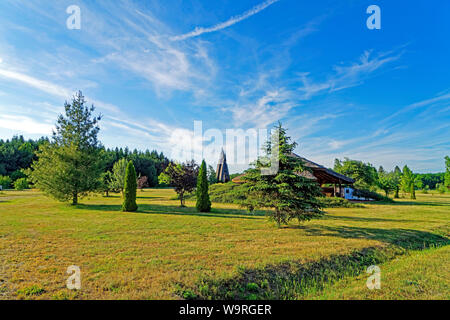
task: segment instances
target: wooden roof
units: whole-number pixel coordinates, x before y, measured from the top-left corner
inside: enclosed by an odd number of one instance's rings
[[[300,156],[292,152],[291,156],[293,157],[300,158],[303,162],[305,166],[312,171],[306,170],[299,175],[316,181],[320,184],[354,184],[355,180],[344,175],[338,173],[334,171],[316,163]],[[245,183],[245,174],[243,174],[231,180],[236,183]]]
[[[321,184],[328,183],[332,184],[336,183],[345,184],[354,184],[355,180],[325,167],[307,159],[300,156],[292,152],[291,156],[299,158],[303,161],[305,166],[311,169],[313,174],[317,181]]]

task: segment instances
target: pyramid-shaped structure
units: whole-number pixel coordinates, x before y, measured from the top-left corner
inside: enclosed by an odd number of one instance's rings
[[[230,181],[230,178],[227,164],[226,160],[226,156],[224,150],[222,149],[219,161],[217,166],[216,175],[218,182],[226,183],[226,182]]]

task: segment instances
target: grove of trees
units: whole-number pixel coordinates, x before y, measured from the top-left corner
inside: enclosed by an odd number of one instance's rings
[[[29,183],[55,199],[62,201],[70,201],[74,205],[78,203],[79,198],[94,192],[102,192],[108,196],[110,192],[121,192],[125,195],[124,187],[128,184],[133,186],[132,182],[127,182],[126,177],[127,167],[131,161],[136,178],[145,183],[142,187],[152,187],[157,186],[157,178],[159,173],[163,172],[170,162],[162,153],[146,151],[142,152],[135,150],[131,152],[127,148],[105,149],[98,139],[100,116],[94,116],[95,106],[88,106],[82,93],[78,92],[73,98],[70,103],[66,102],[64,106],[64,113],[58,116],[55,130],[51,138],[42,138],[36,141],[32,140],[26,140],[21,136],[6,141],[0,140],[0,184],[4,189],[13,187],[20,191],[29,187]]]
[[[184,163],[173,163],[161,153],[147,150],[144,152],[120,148],[108,149],[104,148],[98,139],[100,116],[94,116],[95,106],[88,106],[80,91],[73,98],[71,102],[64,105],[65,113],[58,116],[55,130],[50,140],[44,137],[37,140],[25,140],[21,135],[5,141],[0,140],[0,185],[4,188],[27,189],[31,184],[50,196],[62,201],[69,201],[76,206],[80,197],[96,192],[105,193],[107,197],[110,192],[121,192],[123,196],[122,211],[137,211],[136,190],[160,185],[173,187],[179,198],[181,206],[185,206],[185,196],[196,191],[197,209],[202,212],[208,212],[212,209],[208,192],[209,186],[217,182],[214,168],[203,161],[200,167],[192,160]],[[272,136],[264,148],[265,155],[258,158],[253,167],[245,172],[245,186],[248,191],[245,201],[241,203],[251,211],[257,208],[272,208],[271,217],[279,225],[286,223],[293,219],[308,220],[323,214],[320,201],[321,189],[314,181],[298,174],[307,170],[301,159],[289,156],[297,146],[288,135],[280,123],[276,128],[277,134]],[[392,171],[387,171],[381,166],[377,171],[372,164],[347,158],[335,160],[334,170],[355,179],[356,192],[371,194],[381,189],[387,197],[394,192],[394,198],[399,198],[399,192],[408,193],[412,199],[416,199],[416,190],[422,189],[425,194],[434,189],[442,193],[450,191],[450,157],[445,156],[445,173],[414,174],[406,164],[401,171],[397,165]],[[261,173],[270,157],[275,155],[279,157],[279,171],[268,176]]]
[[[355,179],[354,187],[360,191],[368,191],[373,192],[378,190],[382,190],[387,198],[392,193],[394,193],[394,198],[399,198],[399,192],[408,193],[412,199],[416,199],[416,190],[421,190],[426,193],[430,190],[436,190],[442,193],[450,190],[450,158],[445,156],[446,166],[446,173],[431,173],[423,174],[413,173],[408,166],[404,166],[402,171],[397,165],[393,171],[386,171],[382,166],[377,170],[369,163],[364,162],[347,158],[343,160],[336,159],[334,166],[335,171]],[[445,177],[448,176],[448,183],[445,188]]]
[[[359,189],[364,189],[374,191],[377,185],[377,180],[378,176],[377,171],[370,163],[365,163],[361,161],[356,160],[352,160],[346,157],[343,161],[335,159],[334,167],[334,171],[353,178],[355,182],[354,186]]]

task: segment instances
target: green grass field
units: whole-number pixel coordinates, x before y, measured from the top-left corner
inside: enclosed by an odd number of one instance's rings
[[[138,190],[139,211],[135,213],[120,213],[121,198],[117,195],[107,198],[99,196],[83,199],[82,204],[74,207],[56,202],[35,191],[6,191],[0,194],[0,299],[161,299],[241,297],[246,298],[327,299],[449,299],[449,271],[450,195],[418,194],[417,201],[401,199],[394,204],[365,204],[363,208],[328,208],[325,218],[278,229],[261,211],[251,215],[234,205],[213,203],[213,211],[207,214],[197,213],[192,202],[187,202],[188,208],[180,208],[171,189]],[[362,268],[374,261],[381,263],[382,285],[381,290],[368,290],[365,285],[367,276]],[[81,268],[82,290],[74,291],[66,288],[67,268],[73,264]],[[227,295],[227,288],[232,288],[238,295]],[[387,259],[379,258],[380,251]],[[352,266],[351,272],[345,271]]]

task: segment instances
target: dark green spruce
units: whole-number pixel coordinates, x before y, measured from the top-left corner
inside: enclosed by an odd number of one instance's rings
[[[275,129],[275,133],[265,147],[265,157],[261,157],[256,161],[255,168],[246,171],[245,180],[245,184],[249,190],[247,199],[241,204],[251,211],[257,208],[266,210],[270,207],[269,215],[278,225],[287,224],[293,219],[298,219],[299,222],[309,220],[323,215],[322,205],[318,197],[322,196],[321,190],[318,184],[313,180],[303,176],[302,173],[308,170],[304,165],[302,160],[297,157],[292,156],[294,150],[297,145],[295,142],[290,142],[291,138],[287,136],[286,131],[280,123]],[[262,170],[270,161],[271,157],[278,155],[278,170],[272,174],[268,175],[262,175]]]

